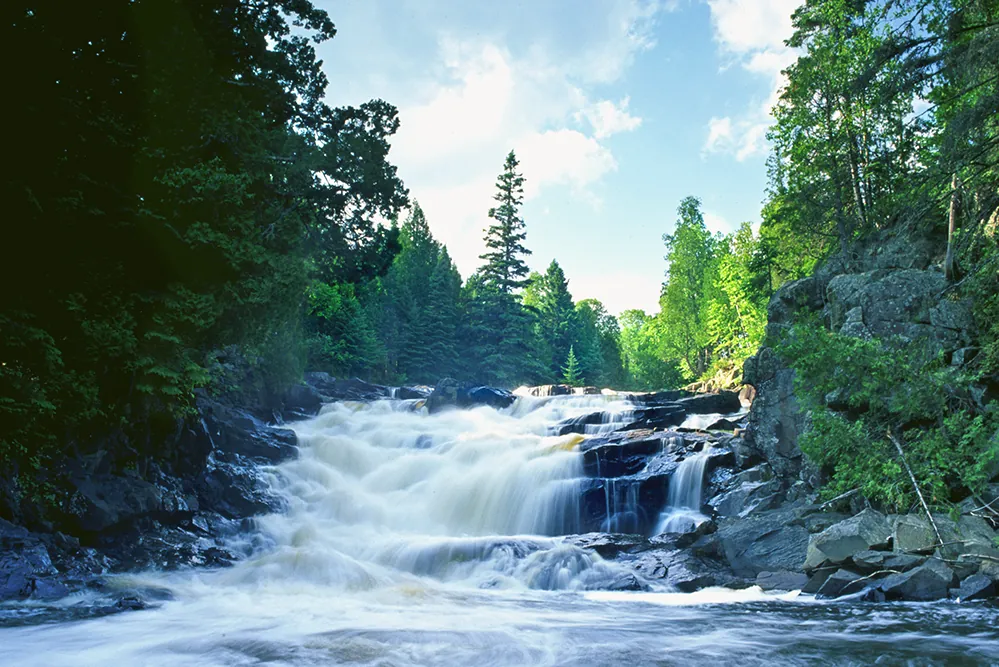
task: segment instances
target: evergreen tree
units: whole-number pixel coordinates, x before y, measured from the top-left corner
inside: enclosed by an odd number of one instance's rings
[[[480,257],[486,261],[476,275],[469,279],[465,295],[467,308],[464,332],[466,369],[474,378],[509,385],[539,377],[541,365],[535,357],[537,347],[531,312],[527,310],[515,291],[526,285],[527,267],[521,256],[530,253],[523,245],[526,234],[523,221],[519,216],[519,208],[522,203],[524,177],[517,173],[518,161],[511,150],[496,184],[497,192],[494,198],[500,205],[489,210],[489,216],[497,222],[486,229],[485,242],[489,251]]]
[[[494,199],[499,205],[489,210],[488,216],[496,222],[487,228],[485,242],[488,251],[479,258],[486,261],[481,270],[485,283],[508,295],[525,285],[528,269],[522,257],[532,253],[522,244],[526,238],[525,224],[519,213],[523,198],[524,177],[517,172],[518,161],[512,149],[506,158],[503,171],[497,179]]]
[[[579,332],[579,324],[571,295],[568,290],[568,282],[559,264],[553,259],[544,275],[540,275],[529,284],[532,291],[530,300],[537,311],[536,330],[541,341],[544,352],[550,356],[540,361],[548,368],[551,378],[557,378],[561,371],[561,365]]]
[[[572,346],[570,346],[563,369],[562,380],[563,383],[574,387],[582,385],[584,381],[579,364]]]
[[[621,331],[617,318],[607,312],[603,304],[597,299],[586,299],[577,303],[576,312],[580,327],[579,340],[585,345],[587,350],[581,357],[584,375],[593,383],[609,387],[623,387],[625,382],[621,344]],[[587,358],[592,359],[588,371]]]

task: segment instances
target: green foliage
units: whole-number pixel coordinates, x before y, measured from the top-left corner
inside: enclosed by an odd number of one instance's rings
[[[108,452],[113,465],[158,455],[155,424],[170,429],[192,409],[194,390],[217,382],[215,351],[241,348],[262,390],[277,389],[298,378],[304,362],[302,317],[332,316],[331,322],[308,321],[310,355],[330,366],[354,350],[367,365],[379,354],[366,338],[350,284],[381,274],[397,250],[391,229],[379,228],[374,217],[391,215],[406,202],[406,193],[387,159],[388,141],[399,125],[394,108],[380,100],[344,109],[324,104],[326,82],[314,46],[333,37],[335,29],[326,13],[304,0],[267,0],[255,3],[109,1],[97,7],[11,6],[4,30],[5,43],[19,52],[46,53],[12,72],[10,83],[23,95],[10,120],[18,129],[6,146],[9,159],[20,167],[2,186],[7,215],[18,223],[5,231],[11,252],[0,265],[2,283],[19,287],[0,292],[0,474],[57,474],[66,450],[82,453],[100,446],[104,435],[119,428],[125,436]],[[357,321],[362,330],[345,333]]]
[[[796,371],[796,394],[811,414],[810,427],[800,441],[803,452],[828,472],[830,479],[825,491],[830,497],[857,487],[869,499],[903,512],[915,502],[915,493],[889,433],[901,442],[908,462],[929,503],[947,506],[956,490],[979,492],[999,468],[999,444],[994,436],[999,430],[999,405],[978,406],[959,390],[962,372],[927,354],[914,350],[915,343],[867,340],[834,334],[815,323],[797,325],[779,349]]]
[[[581,386],[584,382],[579,363],[575,354],[573,346],[570,346],[567,356],[561,379],[562,383],[574,387]]]
[[[620,316],[620,343],[622,352],[625,378],[625,387],[634,390],[650,390],[673,389],[683,385],[684,379],[678,363],[665,358],[660,342],[662,338],[658,329],[663,317],[650,317],[642,310],[627,310]]]
[[[502,293],[509,294],[525,286],[528,269],[522,257],[532,253],[522,244],[526,238],[525,224],[520,215],[520,208],[523,202],[523,186],[525,179],[517,170],[520,165],[512,149],[506,158],[503,170],[497,179],[494,199],[498,205],[488,211],[488,216],[496,222],[486,229],[485,244],[489,251],[479,258],[485,260],[481,273],[486,284]]]

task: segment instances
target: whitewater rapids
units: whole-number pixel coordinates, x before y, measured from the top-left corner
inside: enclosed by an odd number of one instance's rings
[[[999,637],[975,607],[821,604],[789,594],[710,589],[691,594],[676,594],[650,582],[652,592],[635,593],[603,591],[631,571],[562,539],[580,531],[580,491],[585,481],[579,435],[549,436],[549,427],[558,421],[598,410],[626,416],[633,406],[611,396],[520,399],[505,411],[484,407],[429,415],[416,401],[329,404],[317,418],[296,425],[301,456],[267,470],[272,489],[283,500],[283,511],[257,519],[255,529],[231,546],[250,555],[229,569],[121,576],[121,586],[160,592],[164,601],[154,608],[99,619],[0,629],[0,665],[149,666],[200,665],[575,665],[772,664],[867,664],[886,654],[919,660],[918,664],[946,664],[948,656],[987,660]],[[60,604],[79,604],[78,596]]]

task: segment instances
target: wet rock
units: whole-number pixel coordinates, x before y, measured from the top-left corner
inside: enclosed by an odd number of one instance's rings
[[[682,424],[687,414],[683,407],[676,404],[666,404],[653,407],[636,409],[627,425],[622,426],[621,430],[628,431],[639,429],[661,430]]]
[[[646,467],[649,457],[660,453],[663,447],[661,439],[657,438],[639,440],[628,440],[592,446],[583,451],[583,458],[584,470],[588,476],[597,477],[618,477],[636,474]]]
[[[574,392],[572,386],[561,384],[552,384],[530,387],[527,390],[528,395],[536,397],[549,397],[570,395]]]
[[[264,463],[274,464],[298,456],[297,438],[293,430],[267,425],[248,412],[213,403],[204,406],[205,414],[204,419],[217,452],[224,457],[237,455]]]
[[[330,397],[336,400],[359,401],[370,401],[391,397],[391,391],[388,387],[367,382],[357,378],[342,380],[334,380]]]
[[[968,601],[995,597],[997,589],[992,579],[982,574],[973,574],[964,579],[959,587],[950,591],[951,597],[956,598],[962,601]]]
[[[793,506],[738,518],[728,518],[719,522],[717,534],[721,549],[725,558],[737,576],[754,578],[762,571],[799,571],[804,563],[809,535],[803,526],[791,524],[798,517],[798,508]]]
[[[816,592],[817,597],[834,598],[858,592],[863,588],[863,582],[858,582],[861,578],[861,576],[851,571],[843,569],[839,569],[834,572],[825,579],[822,584]]]
[[[732,421],[728,419],[721,418],[706,427],[705,430],[712,431],[716,430],[732,432],[738,428],[744,428],[744,423]]]
[[[394,393],[394,397],[403,400],[419,400],[428,398],[432,394],[432,389],[425,387],[398,387]]]
[[[680,399],[693,396],[692,392],[684,390],[672,390],[650,393],[644,393],[628,395],[627,399],[634,403],[644,405],[660,405],[670,403],[675,403]]]
[[[800,590],[805,586],[808,581],[809,577],[803,573],[799,572],[791,572],[786,570],[775,572],[760,572],[757,576],[756,583],[762,590],[767,591],[775,590],[788,591]]]
[[[898,599],[920,601],[926,601],[946,598],[956,579],[953,570],[945,564],[935,559],[930,559],[921,565],[907,572],[890,575],[881,582],[879,589],[883,591],[887,599]]]
[[[449,378],[440,381],[436,386],[427,400],[427,407],[430,413],[434,413],[449,407],[465,408],[481,406],[488,406],[498,409],[506,408],[514,402],[515,398],[510,392],[492,387],[462,383]]]
[[[248,462],[237,459],[233,462],[223,461],[213,461],[209,468],[198,482],[197,488],[201,505],[207,507],[227,518],[238,519],[250,517],[279,510],[281,506],[279,499],[271,494],[260,476],[259,470]]]
[[[805,564],[805,569],[813,569],[825,562],[840,563],[852,557],[855,553],[879,547],[887,547],[891,534],[891,528],[885,516],[873,510],[868,509],[855,516],[835,524],[820,533],[812,535],[808,547],[808,554]]]
[[[157,512],[161,505],[161,489],[148,481],[136,477],[102,474],[72,480],[75,490],[71,497],[66,510],[66,522],[74,532],[97,533],[133,521],[139,517]]]
[[[306,384],[294,385],[287,390],[284,395],[282,416],[284,420],[293,419],[300,419],[315,416],[321,408],[323,403],[323,397],[318,389]]]
[[[57,573],[46,548],[37,538],[27,536],[23,537],[0,537],[0,601],[11,599],[22,599],[34,596],[41,581],[44,595],[46,580]]]
[[[648,542],[643,535],[627,534],[589,533],[583,535],[573,536],[566,538],[568,542],[580,548],[594,551],[604,558],[611,559],[616,557],[622,553],[640,551],[648,547]]]
[[[702,394],[680,399],[676,402],[689,414],[726,414],[738,412],[743,408],[737,392],[727,391],[722,391],[716,393]]]
[[[710,499],[707,504],[713,509],[718,516],[724,517],[745,516],[754,511],[774,509],[774,505],[779,498],[780,485],[775,479],[767,482],[743,482],[733,489],[718,495]]]
[[[828,566],[815,570],[808,580],[805,585],[801,588],[802,593],[814,595],[818,593],[827,579],[838,569],[832,566]]]

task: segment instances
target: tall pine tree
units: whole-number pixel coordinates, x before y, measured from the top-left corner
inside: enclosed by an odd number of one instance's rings
[[[510,386],[543,375],[535,356],[536,350],[531,313],[526,310],[515,292],[527,284],[528,267],[522,257],[530,253],[523,244],[526,237],[524,222],[519,213],[523,198],[524,178],[517,170],[519,164],[512,150],[497,181],[494,198],[499,206],[489,209],[489,215],[496,223],[486,228],[485,243],[488,251],[480,257],[486,262],[466,285],[465,298],[468,309],[464,324],[465,360],[466,373],[473,378]]]

